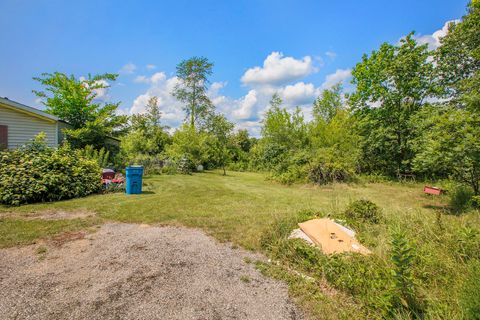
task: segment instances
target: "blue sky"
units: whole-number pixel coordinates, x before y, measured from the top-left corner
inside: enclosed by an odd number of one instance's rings
[[[349,72],[364,54],[378,48],[382,42],[396,43],[401,37],[414,30],[419,40],[434,49],[443,33],[442,29],[447,21],[458,19],[464,14],[467,1],[454,0],[402,1],[263,1],[183,1],[56,1],[0,0],[0,71],[0,95],[31,106],[42,107],[30,90],[38,88],[32,77],[44,72],[58,71],[78,76],[107,72],[120,73],[119,78],[108,91],[99,93],[102,100],[121,101],[121,113],[141,112],[148,96],[159,95],[166,123],[174,127],[180,123],[183,117],[180,105],[168,94],[176,80],[174,76],[176,64],[183,59],[196,55],[206,57],[215,63],[210,94],[218,109],[243,128],[248,128],[253,134],[258,133],[258,121],[272,93],[277,91],[284,98],[286,107],[301,106],[307,114],[315,96],[336,81],[349,81]]]

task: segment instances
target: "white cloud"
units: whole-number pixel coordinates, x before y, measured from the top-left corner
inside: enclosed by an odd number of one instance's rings
[[[171,127],[178,127],[184,119],[184,114],[182,108],[182,104],[175,99],[171,94],[178,81],[176,77],[167,78],[164,72],[157,72],[149,78],[142,78],[143,82],[151,84],[145,93],[138,96],[134,101],[129,111],[130,114],[141,113],[145,112],[146,105],[149,99],[154,96],[158,97],[158,104],[162,112],[162,119],[163,123]]]
[[[132,80],[137,83],[148,83],[150,82],[150,78],[147,78],[149,77],[142,75],[140,75],[134,78],[136,79]]]
[[[137,68],[135,64],[131,63],[126,63],[119,71],[119,73],[124,74],[130,74],[134,73]]]
[[[152,64],[147,64],[146,67],[146,69],[151,70],[152,70],[156,69],[156,65]]]
[[[334,73],[327,75],[325,80],[323,84],[321,86],[322,89],[329,89],[336,84],[340,82],[343,82],[351,77],[351,69],[337,69]]]
[[[448,32],[449,25],[452,23],[456,24],[457,23],[461,21],[459,20],[451,20],[446,22],[442,28],[434,32],[433,34],[429,35],[421,35],[415,36],[415,38],[419,44],[427,44],[429,49],[430,50],[434,50],[440,46],[440,39],[444,37]]]
[[[314,65],[310,56],[306,56],[301,59],[296,59],[292,57],[284,57],[282,53],[278,52],[273,52],[264,60],[263,67],[258,66],[247,70],[240,80],[245,84],[252,85],[276,85],[292,81],[306,76],[318,70]]]
[[[94,83],[96,84],[100,84],[104,86],[106,86],[106,88],[104,88],[94,89],[93,91],[96,95],[95,99],[98,100],[106,100],[108,97],[108,91],[110,84],[105,80],[99,80]]]
[[[252,117],[252,113],[255,106],[258,100],[257,97],[257,92],[254,90],[250,90],[239,102],[239,107],[232,112],[234,118],[237,119],[248,119]]]
[[[299,82],[293,85],[287,85],[280,93],[283,98],[287,104],[294,105],[301,105],[309,103],[312,103],[315,98],[317,94],[317,91],[312,83]]]
[[[326,50],[325,55],[332,60],[336,60],[334,59],[338,56],[337,55],[335,52],[331,51],[327,51]]]
[[[241,121],[243,122],[236,123],[235,128],[237,130],[243,129],[247,129],[250,135],[256,137],[260,137],[261,135],[261,129],[262,125],[260,121]]]
[[[92,91],[96,96],[95,95],[95,100],[101,101],[105,101],[109,99],[110,97],[108,93],[110,87],[110,83],[103,79],[102,80],[98,80],[93,83],[96,84],[100,84],[104,86],[105,86],[105,88],[101,88],[93,89]],[[87,78],[83,76],[80,76],[79,79],[80,81],[84,82],[84,85],[87,86],[86,82]]]

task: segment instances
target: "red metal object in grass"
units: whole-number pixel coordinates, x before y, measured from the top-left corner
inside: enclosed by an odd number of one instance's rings
[[[436,187],[424,186],[424,189],[423,189],[426,194],[436,195],[440,195],[445,191],[441,189]]]

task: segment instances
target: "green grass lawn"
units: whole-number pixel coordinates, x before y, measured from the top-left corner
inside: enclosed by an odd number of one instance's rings
[[[376,257],[388,261],[389,257],[391,228],[396,225],[402,226],[414,243],[422,260],[419,271],[422,283],[423,295],[429,299],[432,310],[429,315],[434,318],[457,318],[461,316],[460,309],[457,299],[466,269],[466,264],[456,252],[462,250],[462,233],[467,227],[480,228],[480,216],[477,211],[455,216],[438,210],[445,206],[446,199],[430,197],[423,194],[422,184],[378,183],[335,184],[326,186],[298,185],[287,186],[266,180],[264,175],[256,173],[229,172],[225,177],[218,171],[189,175],[173,175],[151,176],[144,179],[144,195],[126,195],[122,193],[89,196],[85,198],[49,203],[26,205],[18,207],[0,207],[0,248],[31,243],[40,238],[48,238],[63,232],[84,229],[109,221],[185,226],[199,228],[221,241],[230,241],[245,248],[270,254],[261,245],[262,237],[270,231],[276,222],[298,218],[299,213],[306,210],[317,212],[322,216],[341,213],[351,201],[363,198],[370,199],[383,209],[384,221],[379,225],[369,227],[359,234],[360,238],[373,252]],[[310,283],[294,274],[288,274],[284,271],[292,267],[308,274],[312,269],[302,263],[291,247],[277,250],[288,268],[282,269],[259,266],[266,274],[285,280],[289,283],[292,295],[314,317],[329,314],[329,318],[374,317],[366,313],[359,313],[358,309],[365,310],[364,301],[347,292],[332,297],[319,289],[318,282]],[[65,211],[89,211],[97,213],[94,217],[70,220],[50,220],[30,219],[30,215],[52,210]],[[465,244],[477,242],[467,235]]]
[[[121,193],[104,195],[97,195],[84,198],[58,202],[28,205],[17,207],[0,207],[0,212],[16,212],[19,216],[46,210],[60,210],[64,211],[85,210],[93,211],[103,220],[139,223],[181,225],[201,228],[218,239],[233,242],[249,249],[258,249],[260,235],[273,220],[295,214],[302,210],[310,210],[319,211],[327,214],[343,210],[350,201],[361,198],[368,198],[386,210],[389,215],[404,215],[412,212],[421,213],[429,220],[434,218],[433,210],[425,207],[436,205],[436,201],[424,196],[420,185],[380,184],[339,184],[322,187],[303,185],[285,186],[265,179],[262,174],[252,173],[230,172],[226,177],[215,171],[200,174],[152,176],[145,179],[144,195],[126,195]],[[56,222],[49,222],[38,220],[29,220],[27,224],[22,220],[8,218],[0,221],[0,247],[29,243],[33,238],[48,236],[60,231],[64,228],[71,229],[93,223],[87,220],[80,224],[79,220]]]

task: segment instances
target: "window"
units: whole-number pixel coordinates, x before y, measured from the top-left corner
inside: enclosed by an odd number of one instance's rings
[[[8,148],[8,126],[4,125],[0,125],[0,150],[2,150]]]

